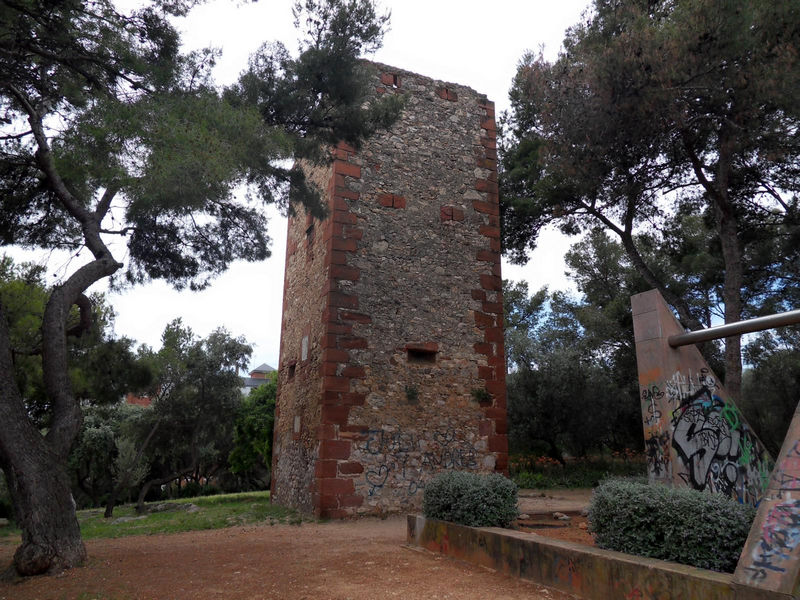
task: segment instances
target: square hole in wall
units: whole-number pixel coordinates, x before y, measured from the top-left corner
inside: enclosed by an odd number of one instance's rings
[[[431,364],[436,362],[437,351],[428,349],[418,348],[409,348],[407,350],[407,358],[409,363],[424,363]]]

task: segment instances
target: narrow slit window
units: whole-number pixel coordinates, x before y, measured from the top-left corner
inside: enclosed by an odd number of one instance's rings
[[[408,348],[407,353],[408,363],[435,363],[436,359],[437,351],[433,350],[414,348]]]

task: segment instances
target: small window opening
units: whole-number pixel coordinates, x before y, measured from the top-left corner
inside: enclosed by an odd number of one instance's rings
[[[296,366],[295,364],[291,364],[288,368],[288,380],[290,381],[294,379]]]
[[[436,363],[436,356],[437,352],[435,350],[431,350],[414,348],[407,348],[407,354],[408,362],[413,363]]]

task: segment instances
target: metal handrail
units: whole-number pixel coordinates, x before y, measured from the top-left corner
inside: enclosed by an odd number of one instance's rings
[[[794,310],[788,312],[770,315],[753,319],[731,323],[700,330],[669,336],[668,341],[669,345],[674,348],[691,344],[695,344],[717,339],[775,328],[800,323],[800,310]]]

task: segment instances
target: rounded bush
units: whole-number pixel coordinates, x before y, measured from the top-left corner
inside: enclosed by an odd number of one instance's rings
[[[499,474],[482,475],[468,472],[450,471],[438,474],[425,485],[423,500],[423,512],[426,517],[453,522],[464,525],[478,527],[498,526],[507,528],[518,515],[517,504],[517,487],[515,483]]]
[[[673,488],[662,485],[653,485],[621,479],[610,479],[594,490],[589,508],[589,530],[594,533],[597,546],[630,554],[661,559],[722,572],[733,572],[749,532],[756,510],[752,506],[740,504],[722,495],[706,493],[686,488]]]

